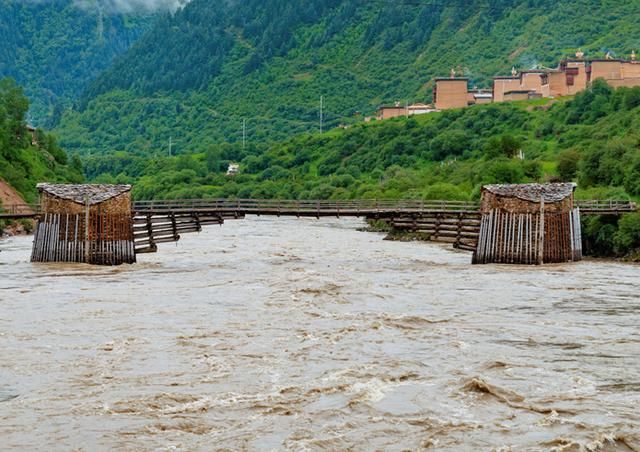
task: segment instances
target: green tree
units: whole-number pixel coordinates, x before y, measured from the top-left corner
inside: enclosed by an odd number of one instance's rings
[[[625,254],[632,250],[640,247],[640,213],[625,214],[620,220],[618,226],[618,230],[615,234],[613,239],[616,251],[620,254]]]
[[[488,140],[484,148],[487,158],[492,159],[503,157],[514,157],[521,148],[522,144],[521,140],[509,134],[505,134],[498,137],[493,137]]]
[[[572,181],[576,177],[579,165],[580,158],[580,154],[574,149],[570,149],[561,153],[558,158],[558,170],[559,176],[561,180],[567,182]]]
[[[22,88],[17,85],[13,79],[9,78],[4,78],[0,80],[0,135],[4,141],[1,142],[0,151],[6,157],[15,157],[15,153],[18,149],[26,147],[29,141],[25,123],[25,116],[29,108],[29,104]]]
[[[431,142],[430,145],[432,156],[435,160],[442,160],[448,157],[454,157],[462,155],[465,151],[469,149],[471,145],[471,135],[466,131],[453,129],[445,131],[436,136]]]

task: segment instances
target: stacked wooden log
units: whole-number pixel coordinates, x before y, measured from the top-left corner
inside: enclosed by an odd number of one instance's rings
[[[199,232],[202,230],[202,226],[213,225],[222,225],[226,219],[235,219],[240,218],[236,215],[214,214],[210,213],[200,214],[196,212],[188,213],[171,213],[159,214],[136,215],[133,219],[133,234],[136,254],[149,253],[153,253],[157,252],[157,244],[164,243],[176,242],[180,240],[181,234]]]
[[[475,251],[478,239],[480,226],[480,217],[479,213],[471,212],[452,212],[450,213],[438,212],[432,213],[425,213],[417,215],[406,215],[392,218],[389,223],[395,230],[417,233],[423,236],[428,240],[441,242],[452,243],[455,248],[471,251]]]

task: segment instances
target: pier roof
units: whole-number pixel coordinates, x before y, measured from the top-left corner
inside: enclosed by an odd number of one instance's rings
[[[533,202],[540,202],[541,198],[546,202],[558,202],[564,200],[572,194],[576,187],[576,183],[550,183],[548,184],[511,184],[489,185],[484,186],[483,189],[498,196],[517,198],[523,200]]]
[[[72,201],[84,205],[88,196],[90,206],[101,203],[128,192],[132,189],[131,185],[84,184],[55,184],[41,183],[37,185],[39,191],[62,199]]]

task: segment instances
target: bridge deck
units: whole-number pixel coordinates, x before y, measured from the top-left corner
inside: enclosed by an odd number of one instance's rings
[[[479,204],[474,202],[456,201],[387,200],[347,200],[341,201],[309,200],[202,199],[194,200],[139,201],[134,204],[133,215],[165,215],[171,213],[215,214],[228,215],[257,215],[311,217],[338,217],[342,216],[386,218],[398,215],[414,215],[440,213],[445,214],[472,214],[478,212]],[[619,215],[637,210],[636,203],[629,201],[576,200],[575,205],[580,208],[583,215]],[[0,208],[0,219],[21,219],[36,218],[41,214],[37,205],[14,205]]]

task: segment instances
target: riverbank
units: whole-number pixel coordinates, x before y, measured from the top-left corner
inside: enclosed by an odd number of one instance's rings
[[[589,258],[606,261],[613,262],[640,263],[640,214],[629,214],[614,222],[610,219],[603,220],[599,217],[592,217],[586,220],[583,225],[584,253],[585,258]],[[429,234],[396,229],[383,220],[367,220],[367,226],[359,229],[366,232],[386,233],[384,240],[406,242],[412,242],[416,241],[431,242]]]
[[[6,237],[10,237],[26,235],[30,235],[34,232],[35,228],[35,220],[29,220],[9,221],[7,222],[0,220],[0,238]]]
[[[32,220],[22,220],[18,221],[10,220],[0,220],[0,237],[7,236],[13,236],[29,234],[33,232],[35,228],[35,222]],[[20,193],[7,183],[4,179],[0,178],[0,206],[9,206],[26,205],[27,203]]]

